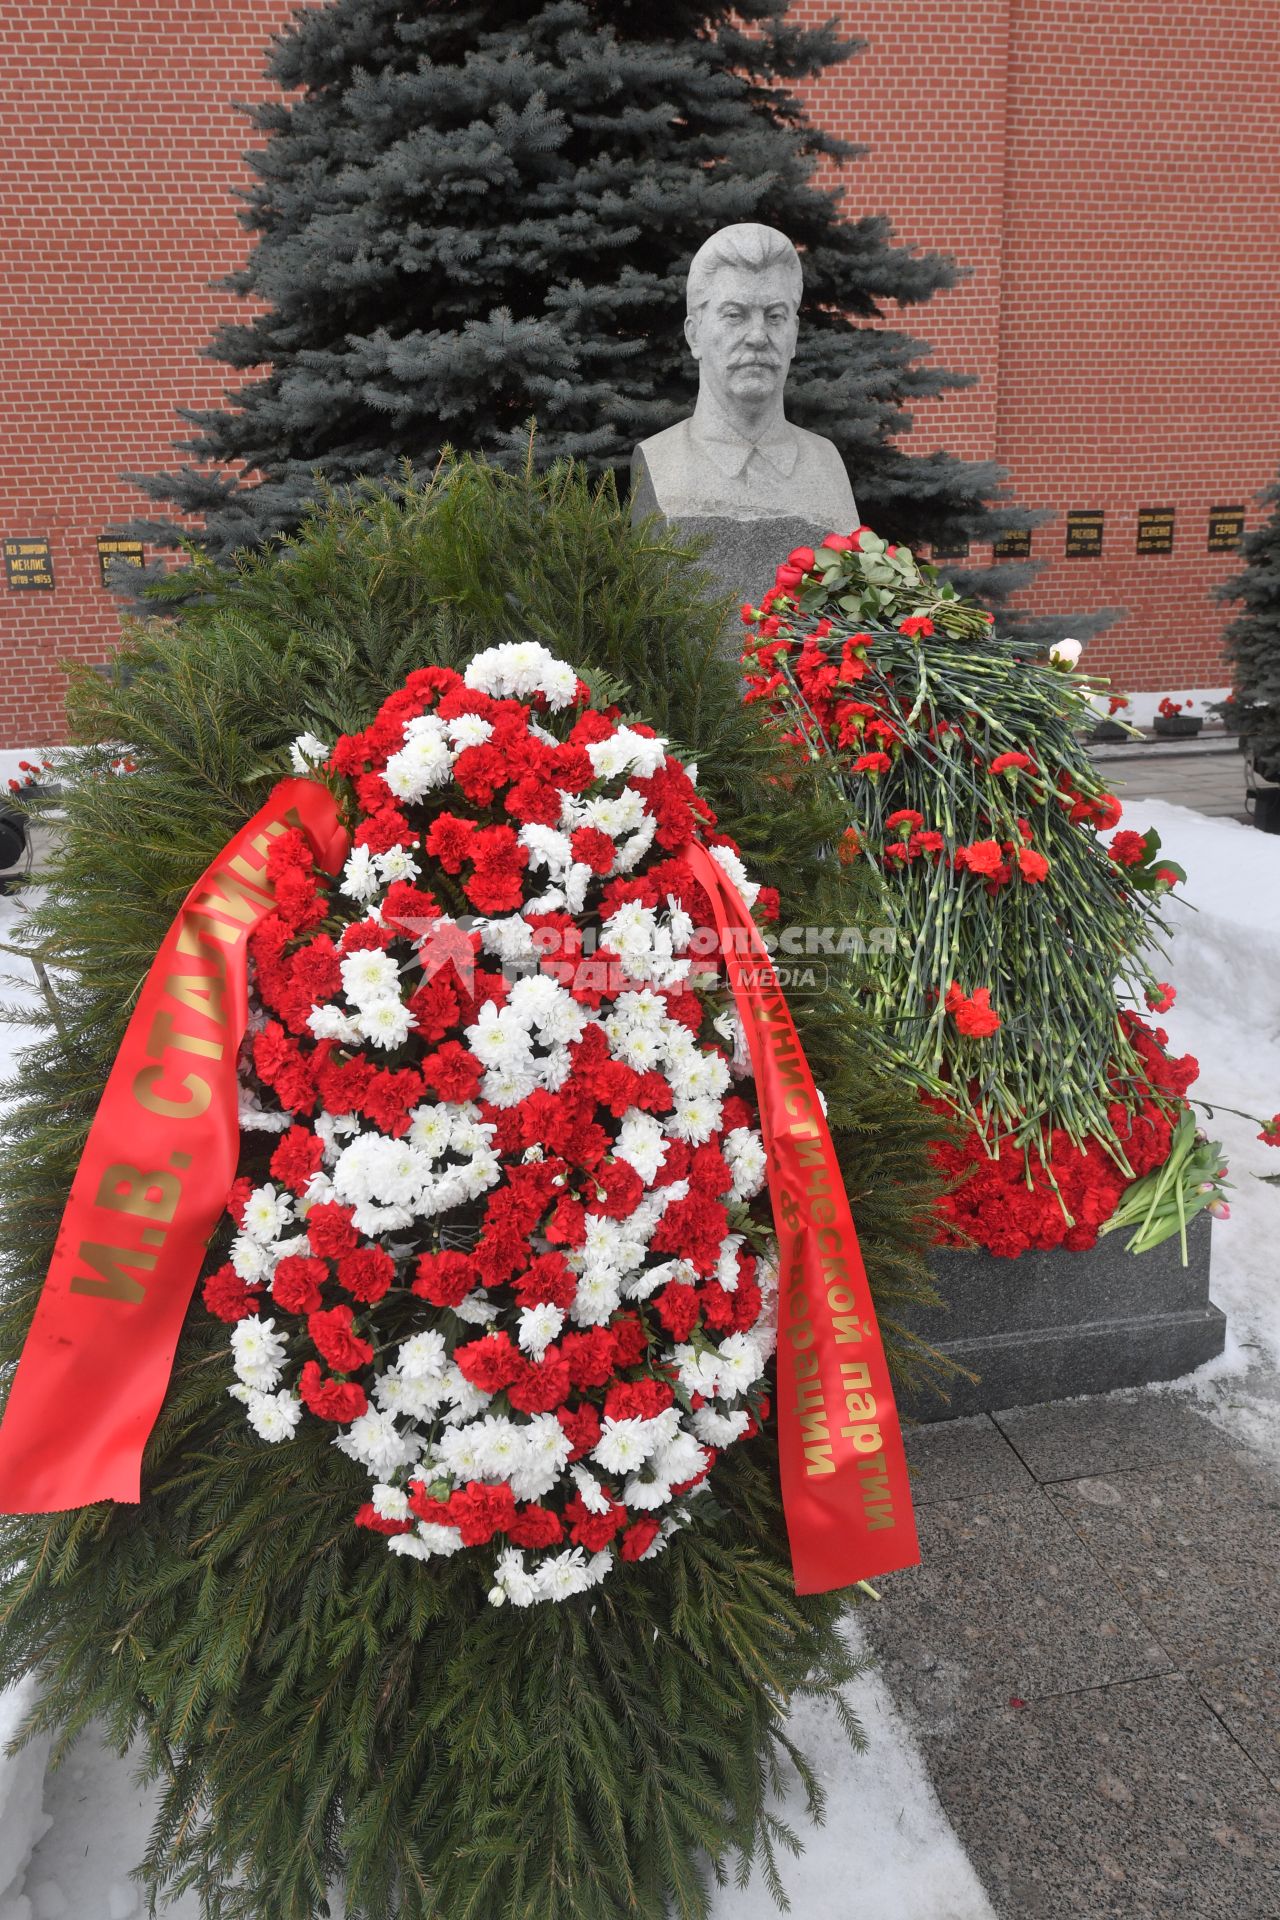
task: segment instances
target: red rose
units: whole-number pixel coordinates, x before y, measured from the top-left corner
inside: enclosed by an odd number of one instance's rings
[[[811,547],[803,546],[792,550],[788,557],[788,566],[800,569],[801,573],[806,573],[814,567],[816,557],[814,551]]]

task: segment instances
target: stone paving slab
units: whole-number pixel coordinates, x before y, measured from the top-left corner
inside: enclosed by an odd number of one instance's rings
[[[889,1685],[925,1715],[1002,1706],[1012,1695],[1026,1698],[1168,1671],[1173,1664],[1162,1646],[1121,1596],[1066,1521],[1040,1491],[969,1496],[924,1506],[917,1515],[923,1564],[877,1583],[884,1600],[869,1612],[867,1624],[882,1655]]]
[[[1230,1457],[1232,1450],[1225,1436],[1182,1398],[1146,1393],[1133,1396],[1074,1400],[997,1412],[992,1416],[1000,1432],[1040,1483],[1081,1478],[1100,1472]]]
[[[1002,1920],[1280,1920],[1280,1479],[1267,1461],[1234,1445],[1183,1395],[1122,1394],[940,1424],[908,1433],[924,1564],[878,1582],[883,1602],[860,1613],[895,1696],[914,1719],[933,1784]]]
[[[1196,1690],[1275,1788],[1280,1792],[1280,1669],[1275,1660],[1248,1659],[1198,1670],[1195,1676]]]
[[[1003,1920],[1254,1920],[1274,1920],[1280,1909],[1280,1801],[1237,1743],[1182,1676],[1167,1676],[1063,1694],[994,1713],[956,1717],[929,1730],[927,1748],[935,1788]]]
[[[1018,1490],[1029,1491],[1035,1484],[1032,1474],[989,1415],[981,1414],[947,1423],[908,1429],[905,1438],[912,1501],[917,1507],[966,1495]]]
[[[1082,1479],[1053,1486],[1048,1496],[1144,1623],[1179,1665],[1197,1666],[1280,1653],[1280,1486],[1271,1474],[1230,1454],[1211,1463],[1173,1465]]]

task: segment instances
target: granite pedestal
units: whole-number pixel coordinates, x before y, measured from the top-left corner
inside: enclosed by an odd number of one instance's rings
[[[817,547],[832,527],[816,525],[801,516],[769,516],[746,518],[719,516],[686,516],[668,522],[682,539],[704,539],[708,542],[700,561],[714,577],[718,587],[735,598],[737,604],[759,605],[764,592],[774,584],[776,569],[796,546]],[[634,524],[661,512],[642,457],[634,462],[630,513]],[[735,650],[740,644],[740,632],[733,635]],[[737,626],[736,605],[732,625]]]
[[[925,1391],[903,1408],[914,1419],[929,1421],[1104,1392],[1182,1376],[1223,1350],[1226,1319],[1209,1298],[1211,1218],[1202,1212],[1188,1225],[1188,1265],[1183,1268],[1177,1235],[1141,1256],[1125,1252],[1122,1234],[1104,1237],[1092,1252],[1032,1251],[1010,1260],[983,1253],[937,1250],[930,1261],[947,1310],[919,1309],[904,1316],[906,1325],[978,1379],[958,1377],[947,1383],[948,1403]]]

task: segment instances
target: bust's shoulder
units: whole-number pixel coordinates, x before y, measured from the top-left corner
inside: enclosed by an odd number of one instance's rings
[[[690,415],[639,443],[634,451],[636,455],[643,454],[650,463],[655,457],[660,459],[664,455],[682,450],[688,446],[692,420]]]
[[[836,463],[844,470],[843,460],[833,441],[822,435],[813,432],[789,421],[788,424],[799,442],[801,452],[809,458],[815,460],[821,459],[829,463]]]

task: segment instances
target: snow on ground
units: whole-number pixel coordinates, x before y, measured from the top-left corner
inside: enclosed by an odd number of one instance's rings
[[[1255,1124],[1222,1111],[1225,1105],[1266,1117],[1280,1109],[1280,838],[1160,802],[1135,803],[1126,827],[1157,826],[1167,854],[1188,869],[1187,894],[1199,911],[1173,899],[1171,955],[1155,969],[1179,988],[1178,1003],[1162,1020],[1174,1049],[1196,1053],[1202,1072],[1193,1091],[1218,1109],[1207,1128],[1225,1144],[1234,1184],[1231,1221],[1215,1225],[1212,1292],[1230,1322],[1227,1351],[1191,1379],[1206,1409],[1246,1444],[1263,1447],[1280,1460],[1280,1211],[1280,1192],[1255,1176],[1280,1172],[1280,1153],[1257,1142]],[[913,1735],[878,1676],[871,1672],[848,1693],[870,1743],[864,1756],[851,1757],[829,1711],[799,1707],[793,1729],[823,1778],[830,1800],[824,1827],[808,1826],[798,1794],[788,1795],[780,1810],[799,1831],[806,1852],[781,1866],[797,1920],[861,1908],[899,1920],[992,1920],[992,1910],[933,1792]],[[130,1765],[89,1735],[37,1793],[39,1752],[0,1761],[0,1920],[132,1920],[143,1908],[129,1874],[145,1848],[149,1821],[147,1794],[133,1784]],[[766,1920],[776,1911],[757,1871],[744,1893],[731,1886],[714,1901],[715,1920]],[[167,1920],[194,1920],[198,1906],[186,1899],[165,1909]],[[0,899],[0,942],[11,937],[16,908]],[[21,1709],[11,1696],[0,1696],[0,1735]],[[16,1036],[0,1028],[0,1077]],[[0,953],[0,976],[22,969]]]

